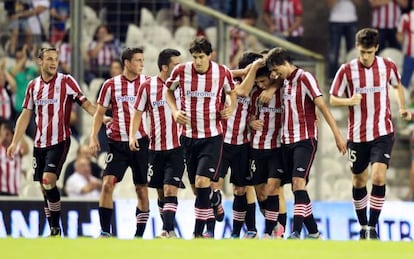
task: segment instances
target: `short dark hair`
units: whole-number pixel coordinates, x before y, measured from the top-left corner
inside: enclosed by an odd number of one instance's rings
[[[10,121],[7,120],[3,118],[0,118],[0,128],[3,124],[5,128],[6,129],[12,132],[13,133],[14,133],[12,125],[11,125]]]
[[[177,57],[181,55],[181,54],[178,50],[174,49],[167,48],[167,49],[162,50],[159,54],[157,63],[159,69],[161,72],[163,64],[168,66],[170,64],[172,56],[173,57]]]
[[[46,48],[41,48],[39,49],[37,57],[41,59],[43,58],[44,54],[45,53],[50,51],[54,51],[57,52],[57,49],[53,47],[48,47]]]
[[[282,65],[286,62],[291,63],[291,58],[289,54],[285,49],[278,47],[270,50],[267,56],[266,61],[267,67],[269,68],[275,65]]]
[[[189,51],[191,54],[196,53],[205,53],[206,55],[210,55],[212,52],[212,46],[209,40],[205,37],[198,37],[192,41],[190,45]]]
[[[254,61],[263,57],[261,54],[254,52],[246,52],[240,57],[239,61],[238,66],[241,70],[242,69],[246,67],[250,64],[254,62]]]
[[[255,78],[257,78],[263,76],[269,77],[271,73],[271,71],[267,68],[269,67],[265,66],[260,68],[256,71],[256,75]]]
[[[364,29],[359,30],[356,35],[355,37],[356,45],[359,45],[365,48],[367,48],[376,47],[379,43],[379,34],[377,29],[371,28],[362,28]]]
[[[131,61],[131,60],[134,55],[135,54],[139,53],[143,53],[143,49],[141,48],[128,48],[124,49],[121,55],[121,64],[123,68],[125,64],[125,60],[127,60]]]

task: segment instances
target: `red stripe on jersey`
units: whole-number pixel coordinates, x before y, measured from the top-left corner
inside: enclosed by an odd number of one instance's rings
[[[210,124],[211,121],[210,114],[209,112],[205,112],[210,110],[210,98],[204,98],[203,101],[203,107],[205,115],[207,115],[204,119],[205,136],[206,138],[211,137],[211,133]],[[211,92],[212,88],[212,75],[211,71],[212,69],[212,65],[211,63],[208,70],[205,74],[205,87],[204,91],[207,92]],[[219,109],[216,105],[216,109],[219,110]]]
[[[374,62],[373,66],[372,64],[373,76],[373,82],[374,86],[379,86],[380,84],[380,75],[379,71],[378,64],[377,62]],[[382,114],[376,112],[372,115],[374,116],[374,121],[373,125],[374,125],[373,129],[374,133],[373,132],[374,136],[379,136],[379,127],[377,126],[379,123],[379,116]],[[374,92],[374,105],[375,107],[379,107],[380,104],[381,106],[381,94],[380,92],[376,92],[375,94]]]
[[[367,85],[366,80],[365,69],[363,69],[362,64],[358,62],[358,66],[362,69],[359,69],[360,87],[361,88],[367,87],[365,86]],[[361,121],[366,121],[367,119],[367,101],[364,97],[363,99],[362,97],[360,105],[361,111]],[[365,142],[366,140],[366,133],[365,135],[366,129],[366,124],[362,124],[360,128],[360,130],[359,134],[361,137],[361,141]]]

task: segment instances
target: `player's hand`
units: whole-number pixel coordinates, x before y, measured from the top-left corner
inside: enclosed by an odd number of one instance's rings
[[[354,94],[351,98],[348,99],[350,100],[349,104],[350,106],[359,105],[361,103],[362,95],[357,93],[358,94]]]
[[[231,105],[226,105],[224,109],[220,112],[221,116],[223,119],[227,119],[230,118],[234,111],[235,107],[234,107],[230,104]]]
[[[347,151],[347,146],[345,138],[341,135],[343,134],[339,134],[338,136],[335,136],[335,139],[337,147],[339,151],[342,155],[345,155]]]
[[[95,157],[97,157],[98,151],[100,151],[101,150],[99,142],[96,137],[91,137],[90,140],[89,146],[90,154]]]
[[[276,89],[277,88],[272,87],[267,89],[266,89],[261,92],[259,96],[259,102],[264,103],[269,103],[273,97],[275,93]]]
[[[252,64],[252,67],[256,69],[258,69],[264,67],[266,64],[266,62],[264,58],[258,58],[260,59],[256,59]]]
[[[412,113],[408,110],[404,108],[405,109],[400,109],[399,112],[400,116],[403,120],[410,121],[412,118]]]
[[[131,151],[139,151],[140,147],[139,146],[138,140],[134,137],[130,138],[129,139],[129,147]]]
[[[103,124],[106,125],[107,125],[112,122],[112,117],[108,116],[103,116]]]
[[[173,112],[173,116],[175,121],[180,124],[182,125],[186,125],[187,123],[187,117],[185,112],[180,110],[176,110],[178,111]]]
[[[12,142],[7,149],[6,153],[8,158],[12,159],[16,151],[16,144]]]
[[[259,131],[263,129],[264,124],[263,120],[251,120],[249,124],[251,128],[257,131]]]

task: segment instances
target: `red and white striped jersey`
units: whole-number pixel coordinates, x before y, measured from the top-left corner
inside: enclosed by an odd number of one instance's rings
[[[8,94],[6,89],[2,86],[0,86],[0,118],[9,119],[10,119],[12,111],[11,102],[9,94]]]
[[[224,107],[224,94],[233,90],[234,86],[232,75],[230,70],[226,67],[211,61],[207,72],[203,74],[198,74],[194,68],[192,61],[187,63],[176,66],[166,84],[169,89],[174,90],[179,86],[180,90],[181,109],[185,112],[190,121],[189,125],[182,126],[182,135],[191,138],[206,138],[216,136],[223,133],[222,129],[220,112]]]
[[[12,159],[8,158],[6,154],[7,147],[0,145],[0,192],[17,195],[19,190],[20,184],[21,170],[21,164],[20,145],[17,146],[16,150],[17,150],[15,154]]]
[[[129,140],[129,132],[130,122],[134,109],[134,105],[137,97],[138,91],[142,84],[149,78],[140,74],[134,81],[130,81],[123,75],[119,75],[105,81],[100,92],[97,103],[105,107],[112,105],[112,122],[107,125],[107,135],[110,140],[128,142]],[[146,125],[145,113],[142,118],[141,125],[136,134],[137,139],[147,136],[145,131]]]
[[[273,22],[277,29],[277,32],[281,32],[285,31],[292,26],[294,22],[295,16],[303,16],[303,8],[301,0],[266,0],[264,7],[264,11],[268,13],[272,16]],[[301,26],[296,29],[292,31],[290,36],[299,36],[303,35],[303,27]]]
[[[95,58],[91,58],[90,61],[92,66],[110,66],[112,61],[116,59],[119,56],[116,49],[112,43],[106,43],[98,53],[97,57]],[[93,41],[88,45],[88,50],[93,50],[99,42]]]
[[[250,115],[263,122],[263,126],[262,130],[257,131],[251,128],[251,139],[250,144],[252,148],[257,149],[273,149],[277,148],[281,146],[280,139],[280,132],[282,120],[283,107],[282,104],[282,91],[279,89],[276,91],[269,103],[262,103],[258,100],[260,95],[263,90],[259,88],[255,88],[252,93],[251,102],[249,109]]]
[[[148,115],[151,123],[150,134],[150,142],[149,149],[159,151],[169,150],[180,147],[178,126],[173,117],[170,109],[168,106],[164,92],[165,88],[165,83],[159,76],[153,76],[140,87],[134,107],[135,109],[143,112],[148,111]]]
[[[224,143],[236,145],[241,145],[246,143],[250,141],[250,136],[248,128],[248,124],[249,112],[248,110],[251,98],[249,97],[245,97],[237,96],[237,105],[235,110],[230,118],[222,121],[224,136]]]
[[[26,95],[23,104],[23,108],[31,110],[35,112],[36,131],[34,139],[34,146],[40,148],[48,147],[59,143],[69,138],[71,133],[70,130],[70,115],[73,102],[75,101],[81,105],[87,100],[75,79],[70,75],[66,75],[58,72],[50,81],[46,82],[40,76],[30,81],[26,90]]]
[[[60,43],[58,54],[59,52],[59,58],[58,56],[59,62],[60,63],[66,64],[70,65],[71,63],[70,57],[71,55],[71,47],[69,43],[62,43],[61,45]]]
[[[310,73],[298,68],[284,81],[283,97],[284,111],[282,118],[282,143],[287,144],[292,144],[304,140],[314,138],[316,139],[318,131],[316,123],[316,115],[314,99],[322,95],[316,78]]]
[[[398,28],[398,32],[402,32],[404,35],[404,41],[402,46],[402,50],[405,55],[412,57],[414,57],[414,10],[412,10],[408,13],[404,14],[401,18]]]
[[[401,14],[401,10],[399,5],[398,5],[396,0],[392,0],[387,3],[387,4],[372,8],[372,27],[376,28],[385,29],[393,29],[397,28],[400,18]]]
[[[348,139],[353,142],[366,142],[374,140],[381,136],[387,135],[393,132],[393,127],[390,108],[389,89],[389,85],[397,87],[400,83],[400,76],[397,70],[395,63],[389,59],[380,57],[376,57],[371,67],[365,67],[356,59],[342,65],[338,71],[335,77],[330,90],[330,94],[337,97],[343,96],[348,98],[357,93],[362,94],[361,105],[349,106],[348,131]]]

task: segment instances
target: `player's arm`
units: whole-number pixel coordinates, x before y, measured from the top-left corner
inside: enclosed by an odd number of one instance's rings
[[[315,106],[316,105],[323,115],[323,116],[327,122],[330,127],[333,134],[334,135],[337,147],[341,154],[345,154],[347,149],[346,148],[346,143],[345,139],[342,135],[336,123],[336,122],[327,106],[322,96],[319,96],[314,99]]]
[[[251,66],[246,76],[240,84],[236,86],[235,91],[236,91],[236,95],[244,97],[250,96],[249,95],[255,83],[256,75],[257,70],[265,65],[265,63],[264,59],[259,59],[255,61],[254,61]]]
[[[361,101],[362,97],[362,95],[360,94],[354,94],[352,97],[348,98],[335,96],[331,94],[330,97],[330,105],[335,106],[352,106],[359,105]]]
[[[225,108],[220,112],[223,119],[228,119],[233,113],[236,108],[237,98],[237,96],[235,90],[233,90],[231,91],[226,93],[230,100],[230,104],[226,104]]]
[[[106,111],[105,107],[99,104],[98,105],[95,114],[93,115],[92,126],[90,134],[90,141],[89,145],[90,151],[92,155],[97,156],[97,152],[100,150],[100,146],[98,138],[98,133],[101,126],[103,122],[104,115]]]
[[[135,110],[133,114],[132,121],[131,119],[129,130],[129,146],[131,151],[137,151],[139,150],[139,146],[138,141],[136,138],[136,132],[137,132],[139,128],[141,123],[142,117],[143,112],[139,110]]]
[[[184,111],[178,110],[174,93],[175,92],[171,89],[167,88],[165,91],[166,100],[169,107],[173,115],[175,121],[180,124],[183,125],[185,125],[187,121],[187,119],[186,115]]]
[[[82,108],[92,116],[94,116],[94,115],[96,111],[97,110],[96,105],[92,104],[89,100],[86,100],[81,106]]]
[[[16,124],[15,131],[12,141],[10,145],[7,149],[7,157],[12,158],[15,153],[17,145],[21,140],[26,130],[31,119],[31,118],[33,111],[25,108],[24,107],[20,115],[17,120]]]
[[[396,85],[398,86],[393,86],[396,91],[397,95],[397,102],[399,109],[399,114],[401,118],[408,121],[412,119],[412,115],[411,113],[406,107],[405,103],[404,88],[401,84]]]

